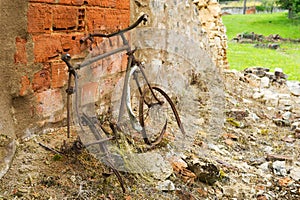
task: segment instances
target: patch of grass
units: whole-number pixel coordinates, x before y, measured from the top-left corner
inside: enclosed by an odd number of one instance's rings
[[[287,75],[289,76],[289,80],[300,80],[300,48],[299,44],[293,44],[289,43],[281,44],[281,48],[277,50],[266,49],[258,48],[254,48],[252,44],[246,44],[230,43],[228,46],[228,58],[231,68],[239,70],[242,70],[248,67],[258,66],[267,67],[273,70],[276,68],[282,68]]]
[[[277,67],[282,68],[289,77],[290,80],[300,80],[300,43],[280,43],[280,48],[277,50],[254,48],[254,44],[241,44],[230,41],[238,34],[245,32],[253,32],[267,36],[271,34],[278,34],[282,37],[296,39],[300,38],[300,20],[289,20],[287,17],[287,13],[277,13],[273,14],[266,14],[244,15],[231,15],[223,16],[222,18],[227,30],[228,44],[228,48],[227,52],[230,68],[242,70],[248,67],[257,66],[269,67],[271,70]]]

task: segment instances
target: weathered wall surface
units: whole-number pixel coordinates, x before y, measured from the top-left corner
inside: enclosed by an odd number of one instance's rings
[[[13,75],[10,80],[9,92],[14,100],[12,101],[15,120],[19,121],[16,125],[18,137],[22,137],[27,134],[35,131],[35,127],[41,127],[45,124],[61,122],[66,118],[65,99],[66,95],[65,93],[67,78],[67,69],[64,63],[60,59],[60,55],[64,53],[69,53],[73,56],[80,56],[82,50],[78,42],[83,35],[88,32],[100,31],[109,32],[126,27],[130,22],[130,1],[78,0],[30,0],[23,5],[22,11],[24,18],[16,17],[15,21],[23,21],[23,26],[19,30],[23,30],[21,34],[17,34],[11,39],[15,41],[11,46],[14,50],[10,55]],[[172,8],[168,8],[169,15],[154,9],[163,5],[164,1],[154,1],[137,0],[131,1],[132,15],[132,20],[136,19],[142,12],[155,14],[155,18],[149,22],[154,26],[167,28],[171,29],[177,27],[183,34],[194,35],[193,37],[201,40],[201,44],[210,54],[218,67],[223,68],[227,68],[226,49],[226,38],[221,20],[221,13],[220,8],[215,0],[186,1],[176,1]],[[175,5],[185,4],[178,10]],[[200,25],[196,27],[191,27],[191,24],[198,24]]]
[[[163,0],[160,1],[156,0],[134,0],[131,5],[133,18],[139,16],[141,12],[150,13],[153,15],[154,20],[150,21],[152,27],[154,27],[175,30],[183,33],[181,34],[192,36],[200,41],[201,47],[209,52],[213,60],[218,67],[224,69],[229,67],[228,64],[226,52],[227,44],[227,38],[224,25],[223,25],[221,17],[221,10],[220,6],[216,0],[177,0],[173,1]]]
[[[209,44],[211,48],[211,53],[212,57],[216,64],[218,66],[224,69],[229,67],[226,53],[227,45],[227,39],[225,27],[222,22],[221,14],[222,14],[220,6],[217,0],[194,0],[193,2],[195,3],[199,10],[199,16],[202,27],[207,33],[209,38]]]
[[[100,0],[29,0],[28,4],[22,11],[26,11],[25,20],[27,17],[27,27],[23,35],[16,35],[14,38],[15,46],[14,44],[15,51],[11,56],[14,60],[15,74],[10,92],[13,97],[13,105],[15,112],[15,117],[18,122],[17,129],[18,138],[35,131],[36,127],[41,127],[45,124],[61,122],[66,118],[65,100],[66,96],[65,92],[67,81],[67,66],[60,60],[61,54],[68,53],[74,56],[80,56],[82,50],[79,43],[80,38],[89,32],[103,31],[108,32],[114,31],[128,26],[130,18],[129,15],[129,0],[122,1]]]
[[[47,126],[56,125],[64,125],[66,117],[66,100],[67,68],[60,58],[61,54],[68,53],[76,57],[82,57],[82,48],[77,41],[88,32],[110,32],[127,27],[130,23],[130,19],[134,20],[144,12],[154,16],[149,22],[152,27],[174,29],[198,41],[201,48],[209,53],[216,65],[220,68],[227,68],[226,49],[226,38],[221,19],[221,12],[216,0],[174,0],[171,4],[166,0],[85,0],[1,0],[1,14],[0,21],[2,46],[1,50],[0,71],[1,75],[0,84],[0,106],[1,110],[0,121],[0,136],[6,139],[3,143],[0,139],[0,148],[11,145],[14,138],[23,138],[35,133]],[[12,150],[12,146],[0,153],[1,160],[7,149]],[[114,81],[104,83],[105,87]],[[105,73],[115,69],[100,71]],[[117,67],[116,63],[110,67]]]
[[[15,42],[15,38],[18,36],[26,36],[26,22],[25,18],[19,16],[24,16],[26,12],[27,2],[22,0],[9,1],[5,1],[1,0],[0,3],[0,29],[1,33],[0,35],[0,39],[2,43],[0,49],[0,57],[1,55],[0,64],[0,108],[1,112],[0,117],[0,179],[8,169],[10,163],[15,151],[15,131],[14,126],[17,122],[13,120],[12,99],[10,93],[10,84],[11,79],[14,75],[15,64],[14,62]]]
[[[206,115],[205,122],[209,133],[219,133],[223,119],[222,111],[224,100],[222,85],[222,80],[219,73],[222,69],[227,68],[226,49],[226,37],[224,27],[221,22],[221,15],[219,7],[216,1],[206,1],[178,0],[135,0],[131,5],[132,18],[136,18],[142,13],[150,14],[148,27],[140,27],[137,35],[143,38],[144,43],[133,37],[132,42],[139,47],[140,51],[139,59],[151,63],[144,67],[155,83],[159,82],[160,86],[169,93],[173,93],[180,104],[177,108],[182,109],[185,113],[193,107],[195,112],[188,114],[192,119],[184,118],[185,124],[190,124],[198,119],[200,115]],[[202,100],[207,103],[209,111],[202,113],[205,109],[196,112],[197,104],[191,101],[188,104],[189,99],[195,99],[197,96],[201,96]],[[201,89],[189,90],[194,86],[188,85],[192,82],[190,77],[199,77]],[[190,130],[189,133],[193,133],[194,130]],[[199,127],[204,127],[199,124]]]

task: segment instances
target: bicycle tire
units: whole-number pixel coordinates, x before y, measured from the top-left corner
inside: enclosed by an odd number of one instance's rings
[[[142,127],[142,131],[141,131],[144,142],[149,145],[153,148],[153,147],[161,142],[166,131],[168,122],[176,121],[178,126],[183,136],[186,135],[178,113],[176,107],[171,98],[164,90],[159,87],[150,84],[147,79],[146,75],[141,66],[139,66],[139,71],[144,82],[145,87],[143,88],[140,87],[141,83],[138,78],[137,71],[135,72],[134,81],[137,87],[136,92],[132,96],[136,96],[138,103],[134,103],[132,102],[130,110],[136,110],[139,117],[139,122]],[[150,139],[151,136],[154,136],[154,138]],[[167,116],[167,115],[171,115],[171,118]],[[134,99],[134,97],[131,98]]]

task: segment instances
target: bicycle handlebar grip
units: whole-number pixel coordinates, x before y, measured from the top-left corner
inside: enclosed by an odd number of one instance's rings
[[[71,58],[70,54],[65,54],[61,56],[61,59],[65,62],[69,69],[69,70],[73,68],[69,61],[71,60]]]
[[[70,54],[65,54],[61,56],[61,59],[65,62],[67,62],[71,60],[71,58]]]
[[[145,25],[148,20],[148,17],[150,17],[146,14],[144,14],[142,15],[143,19],[143,24]]]

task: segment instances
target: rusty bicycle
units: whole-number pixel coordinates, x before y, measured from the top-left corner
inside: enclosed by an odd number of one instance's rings
[[[121,184],[123,191],[125,191],[120,174],[116,168],[114,158],[112,158],[107,142],[114,139],[116,135],[109,132],[115,133],[116,131],[127,134],[129,129],[133,139],[138,134],[142,140],[137,142],[143,141],[148,150],[154,148],[162,142],[170,121],[169,115],[173,115],[171,120],[176,121],[178,128],[184,137],[185,131],[175,104],[176,97],[171,97],[156,82],[150,82],[144,69],[145,65],[136,59],[135,54],[137,50],[132,48],[126,33],[141,24],[147,22],[147,15],[143,14],[134,24],[122,30],[109,34],[95,33],[91,33],[80,40],[81,44],[88,44],[92,53],[83,61],[78,63],[73,64],[70,54],[62,55],[62,59],[68,67],[69,76],[68,80],[67,97],[67,117],[68,137],[70,133],[71,119],[71,96],[73,95],[74,120],[78,129],[81,133],[80,140],[84,146],[92,151],[101,154],[100,159],[110,167],[117,176]],[[127,61],[124,78],[122,79],[121,94],[118,98],[118,113],[115,121],[110,120],[110,127],[112,131],[109,131],[102,126],[103,120],[99,119],[103,116],[99,110],[95,113],[95,106],[104,106],[96,103],[101,97],[101,76],[97,70],[98,66],[106,63],[102,60],[120,53],[126,51]],[[96,43],[96,38],[107,39],[110,47],[115,42],[122,46],[105,52],[106,48],[102,49],[98,46],[93,49],[93,47]],[[81,80],[85,80],[83,85],[81,85]],[[119,38],[112,41],[113,37]]]

